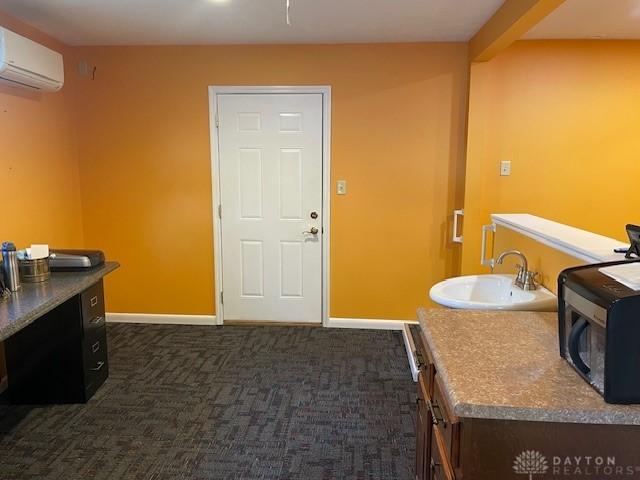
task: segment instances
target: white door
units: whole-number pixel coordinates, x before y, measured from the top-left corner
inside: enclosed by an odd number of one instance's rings
[[[218,100],[221,218],[222,285],[224,320],[237,320],[299,322],[322,322],[322,147],[323,103],[321,94],[220,94]]]

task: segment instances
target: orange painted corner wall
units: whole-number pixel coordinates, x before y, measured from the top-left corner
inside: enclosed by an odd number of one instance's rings
[[[331,196],[331,317],[412,319],[418,306],[426,303],[430,285],[459,271],[460,251],[449,242],[451,213],[464,192],[464,152],[468,78],[467,46],[463,43],[434,44],[265,46],[112,47],[76,49],[75,56],[95,66],[95,80],[79,78],[77,104],[84,229],[87,246],[105,249],[109,257],[120,261],[123,267],[106,280],[108,310],[114,312],[214,314],[212,201],[208,95],[208,85],[332,85],[332,183],[343,178],[349,183],[347,196]]]
[[[640,177],[640,50],[640,41],[528,41],[518,42],[487,63],[472,65],[471,71],[465,203],[464,247],[462,257],[462,273],[476,273],[487,270],[480,266],[481,225],[490,223],[490,213],[529,213],[622,240],[626,238],[624,227],[626,223],[640,222],[640,191],[636,180]],[[501,235],[512,243],[501,243],[502,248],[520,248],[540,257],[525,238]],[[553,276],[568,259],[550,260],[550,265],[540,264],[539,268],[548,273],[547,283],[553,286]],[[499,177],[500,160],[512,161],[512,176]],[[540,259],[551,258],[548,252]]]
[[[71,101],[73,87],[67,84],[59,93],[41,94],[0,84],[0,190],[3,200],[0,241],[13,241],[20,249],[35,243],[45,243],[60,247],[82,247],[83,241],[82,214],[80,204],[80,193],[75,126]],[[68,47],[39,31],[0,11],[0,26],[27,37],[63,54],[67,60]],[[6,371],[4,351],[4,344],[0,341],[0,391],[4,386]],[[65,61],[65,70],[68,75],[69,64]]]
[[[0,157],[0,189],[3,198],[2,233],[1,241],[14,241],[19,248],[35,243],[45,243],[60,247],[81,247],[83,243],[83,234],[75,122],[72,107],[73,79],[58,93],[39,93],[0,84],[0,143],[2,150]],[[5,14],[0,11],[0,25],[43,44],[65,55],[65,74],[70,78],[69,48],[33,28]]]

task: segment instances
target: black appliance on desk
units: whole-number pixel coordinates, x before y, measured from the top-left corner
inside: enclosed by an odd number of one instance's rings
[[[630,262],[627,260],[572,268],[562,272],[558,279],[560,353],[579,374],[597,391],[602,395],[607,403],[620,404],[629,404],[640,403],[640,291],[633,290],[600,272],[600,268]]]
[[[49,266],[51,271],[82,271],[94,268],[105,264],[105,257],[103,252],[99,250],[58,249],[52,249],[49,261]]]

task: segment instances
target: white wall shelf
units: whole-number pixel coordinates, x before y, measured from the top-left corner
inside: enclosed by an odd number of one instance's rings
[[[543,218],[528,214],[492,214],[491,217],[494,223],[498,226],[506,228],[531,238],[550,247],[563,252],[573,257],[589,263],[597,263],[624,259],[624,254],[614,254],[614,248],[629,247],[628,243],[566,225]]]

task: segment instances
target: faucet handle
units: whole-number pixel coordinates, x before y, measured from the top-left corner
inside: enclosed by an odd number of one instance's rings
[[[538,283],[536,279],[537,276],[538,278],[538,272],[526,271],[528,272],[525,272],[524,284],[523,289],[528,291],[535,290],[538,288]]]

